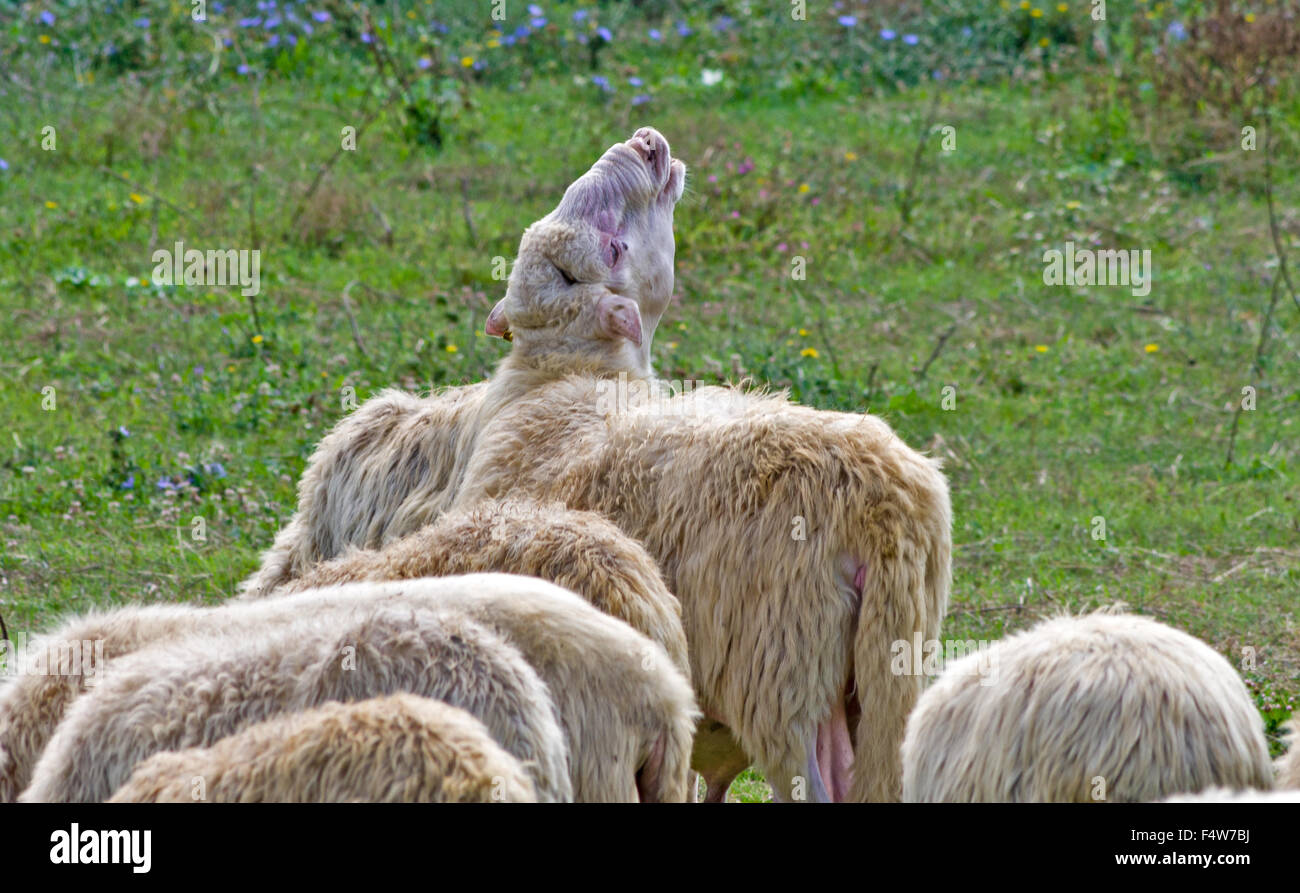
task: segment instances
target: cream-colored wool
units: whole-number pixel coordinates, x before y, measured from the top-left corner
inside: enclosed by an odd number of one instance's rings
[[[33,639],[28,646],[27,659],[38,667],[59,667],[60,673],[23,673],[13,678],[12,683],[0,689],[0,803],[12,803],[30,781],[32,769],[69,705],[106,669],[94,663],[77,665],[68,658],[73,647],[94,656],[97,643],[101,643],[105,664],[152,643],[192,633],[202,625],[211,612],[193,605],[153,605],[122,608],[107,612],[97,612],[67,620],[51,632]]]
[[[236,602],[208,610],[225,634],[166,643],[117,660],[108,676],[70,708],[37,766],[24,799],[100,799],[122,783],[132,767],[155,747],[174,749],[211,743],[217,737],[168,739],[164,744],[137,724],[117,718],[138,698],[165,717],[148,723],[155,728],[181,726],[177,736],[188,735],[197,712],[218,710],[206,727],[262,719],[237,680],[257,670],[250,654],[285,652],[286,677],[308,688],[317,701],[375,696],[369,671],[348,674],[354,688],[344,697],[312,684],[310,675],[289,665],[311,660],[301,630],[317,623],[321,637],[339,651],[341,626],[357,611],[378,611],[415,616],[448,613],[489,628],[518,650],[548,686],[569,750],[568,772],[577,800],[684,800],[695,708],[689,685],[661,648],[620,621],[604,615],[572,593],[540,580],[497,573],[339,586],[249,603]],[[196,675],[232,680],[219,710],[199,695],[195,704],[180,694],[205,687]],[[113,784],[76,777],[89,766],[114,766]],[[211,671],[198,672],[195,654],[204,639],[212,640]],[[482,717],[506,749],[519,756],[491,722]],[[461,674],[471,680],[480,674],[468,665]],[[288,684],[274,672],[266,678],[277,684]],[[377,650],[372,661],[381,662],[386,651]],[[138,695],[131,686],[145,686]]]
[[[909,720],[903,750],[905,800],[916,802],[1146,802],[1215,786],[1270,789],[1273,781],[1262,721],[1243,682],[1223,656],[1190,635],[1148,619],[1126,614],[1097,613],[1084,616],[1054,618],[950,664],[921,698]]]
[[[482,723],[469,713],[434,700],[404,693],[346,704],[334,703],[259,723],[207,747],[157,754],[141,763],[109,802],[326,802],[437,803],[536,802],[534,787],[518,760],[495,743]]]
[[[1300,719],[1293,719],[1287,726],[1288,749],[1276,763],[1277,775],[1277,786],[1283,788],[1300,790]]]
[[[258,633],[255,627],[222,634],[197,634],[149,647],[114,661],[101,681],[72,703],[33,770],[31,784],[18,798],[26,802],[99,802],[123,785],[139,763],[158,752],[211,745],[258,722],[335,701],[356,701],[403,691],[437,699],[477,715],[503,748],[518,758],[530,773],[539,799],[552,802],[572,799],[566,740],[546,685],[526,659],[502,635],[459,610],[359,599],[353,605],[312,605],[316,610]]]
[[[443,391],[424,399],[396,390],[383,390],[337,424],[320,442],[299,482],[297,513],[276,537],[258,572],[240,586],[245,597],[262,597],[320,561],[340,556],[347,547],[376,548],[432,522],[450,505],[483,426],[518,395],[568,372],[581,371],[600,377],[628,373],[641,379],[650,375],[650,343],[673,290],[673,210],[684,189],[685,169],[659,132],[643,127],[628,142],[617,144],[568,189],[558,208],[525,231],[504,298],[489,318],[489,328],[499,324],[513,336],[513,347],[489,381]],[[609,326],[610,314],[623,320],[632,301],[640,343]]]
[[[278,595],[344,582],[392,580],[492,571],[536,576],[577,592],[602,611],[624,621],[662,646],[684,675],[690,672],[678,601],[665,586],[656,565],[644,549],[598,515],[528,502],[487,503],[467,512],[456,512],[377,551],[358,551],[320,565],[276,591]],[[9,692],[0,691],[0,802],[12,802],[29,781],[31,769],[70,702],[85,689],[83,674],[21,676]],[[175,639],[195,631],[214,631],[250,625],[239,612],[214,612],[189,606],[168,605],[121,609],[70,621],[40,642],[103,641],[106,661],[159,641]]]
[[[679,602],[668,590],[652,557],[637,543],[600,515],[525,500],[481,503],[471,509],[448,513],[432,524],[376,550],[358,550],[316,566],[275,592],[279,595],[348,582],[414,579],[480,572],[501,572],[541,578],[577,593],[601,611],[623,621],[662,646],[684,675],[690,672]]]
[[[895,800],[901,795],[900,745],[907,715],[920,691],[921,677],[890,672],[893,642],[936,638],[950,588],[951,514],[947,484],[936,462],[913,451],[876,417],[795,406],[782,396],[706,387],[671,399],[646,398],[646,389],[575,376],[524,394],[485,428],[457,499],[465,506],[482,499],[528,496],[603,514],[649,550],[682,606],[694,681],[705,715],[726,724],[781,798]],[[819,743],[835,753],[837,789],[819,793],[813,782]]]

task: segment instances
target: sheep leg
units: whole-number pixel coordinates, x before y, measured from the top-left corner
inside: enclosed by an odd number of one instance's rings
[[[751,764],[751,760],[737,744],[729,729],[722,723],[707,717],[697,727],[692,755],[692,767],[704,777],[706,784],[705,802],[724,802],[731,784],[737,775]]]

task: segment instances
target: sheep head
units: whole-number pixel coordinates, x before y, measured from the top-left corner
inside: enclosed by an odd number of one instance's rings
[[[505,295],[488,317],[486,332],[515,342],[508,361],[513,365],[560,372],[579,370],[600,373],[627,371],[648,377],[651,338],[672,294],[674,275],[673,210],[685,187],[685,164],[672,158],[667,140],[653,128],[640,128],[629,141],[612,146],[586,173],[569,186],[557,208],[524,231]]]

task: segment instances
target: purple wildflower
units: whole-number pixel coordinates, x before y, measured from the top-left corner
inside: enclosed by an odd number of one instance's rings
[[[648,35],[650,39],[657,42],[662,40],[662,33],[657,29],[652,29],[648,30]]]
[[[329,22],[332,17],[328,11],[318,10],[311,13],[313,20],[322,23]]]
[[[631,99],[631,104],[634,106],[638,106],[649,102],[652,98],[647,94],[638,94]]]
[[[55,21],[55,16],[47,10],[43,10],[39,16],[41,22],[48,26],[53,25]]]
[[[578,22],[585,20],[589,14],[588,10],[580,9],[573,12],[573,21]]]
[[[916,46],[919,42],[919,37],[914,34],[906,34],[902,36],[903,43],[904,43],[910,46]]]
[[[857,22],[857,17],[850,15],[844,15],[837,19],[838,23],[844,27],[849,28],[856,26]]]
[[[613,38],[611,31],[606,27],[602,26],[597,28],[596,32],[606,43],[611,43]]]
[[[887,41],[893,41],[897,35],[895,31],[886,28],[881,30],[879,33],[880,39]]]
[[[261,17],[247,17],[240,19],[237,23],[237,25],[242,28],[246,28],[258,26],[262,23]]]
[[[676,29],[678,34],[683,37],[688,36],[694,32],[692,30],[685,22],[679,21],[676,24]]]

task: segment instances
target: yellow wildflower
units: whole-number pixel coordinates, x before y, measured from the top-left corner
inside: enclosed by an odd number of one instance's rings
[[[803,349],[800,354],[802,357],[817,358],[819,357],[819,352],[815,348],[809,347]]]

